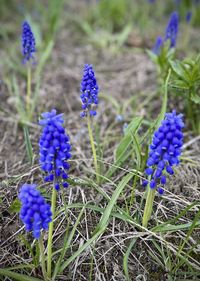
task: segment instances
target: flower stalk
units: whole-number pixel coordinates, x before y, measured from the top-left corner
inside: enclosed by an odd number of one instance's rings
[[[27,70],[27,87],[26,102],[26,108],[28,120],[30,118],[31,108],[30,110],[31,102],[31,69],[30,65],[28,65]]]
[[[87,120],[88,129],[89,137],[92,149],[94,161],[95,171],[96,169],[96,175],[97,183],[100,183],[99,170],[99,168],[97,158],[96,149],[95,147],[93,135],[91,125],[91,119],[89,114],[88,113]]]
[[[52,246],[53,234],[53,230],[55,214],[56,202],[56,198],[57,192],[55,188],[53,188],[51,202],[52,222],[51,220],[51,223],[49,225],[48,239],[47,250],[47,274],[50,279],[51,277],[51,268],[52,262],[51,264],[52,254]]]
[[[49,280],[47,275],[46,266],[44,251],[43,236],[42,234],[38,241],[40,251],[40,255],[41,263],[42,271],[44,279],[44,281],[48,281]]]

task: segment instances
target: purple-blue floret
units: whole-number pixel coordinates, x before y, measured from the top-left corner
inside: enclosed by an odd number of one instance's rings
[[[44,230],[48,230],[48,224],[52,221],[52,217],[51,208],[37,189],[35,184],[25,184],[21,187],[18,198],[20,199],[22,205],[21,207],[20,214],[20,218],[25,225],[26,232],[27,231],[33,231],[33,236],[37,239],[39,239],[41,234],[41,230],[44,229]]]
[[[67,178],[68,180],[68,175],[67,171],[69,170],[70,166],[68,161],[71,157],[71,146],[69,142],[69,136],[65,132],[63,125],[64,121],[63,114],[56,114],[56,110],[54,108],[51,112],[47,112],[42,114],[43,119],[40,120],[39,123],[43,128],[39,143],[40,153],[40,167],[45,173],[44,181],[49,182],[54,182],[54,186],[56,190],[59,190],[61,185],[65,188],[68,187]]]
[[[80,115],[82,118],[88,115],[89,114],[90,116],[94,116],[97,114],[96,109],[98,105],[98,98],[99,88],[96,79],[94,71],[92,65],[90,65],[86,64],[84,67],[83,74],[82,83],[81,81],[80,90],[81,94],[80,96],[82,103],[82,110],[83,110]]]
[[[22,35],[21,39],[22,49],[22,53],[24,57],[24,61],[23,62],[25,63],[31,59],[34,59],[34,56],[33,56],[36,51],[35,44],[35,40],[34,35],[31,29],[31,27],[27,21],[24,21],[22,25]]]
[[[149,177],[150,183],[150,188],[155,188],[159,185],[162,186],[166,184],[166,174],[174,175],[173,165],[179,165],[179,157],[181,154],[181,148],[183,144],[183,136],[182,129],[184,128],[183,115],[181,114],[176,114],[175,110],[171,113],[166,113],[165,118],[162,122],[159,128],[154,134],[147,161],[147,167],[145,171],[146,175]],[[158,191],[161,194],[163,194],[163,189],[159,186]],[[146,186],[148,183],[147,179],[143,181],[143,186]]]
[[[165,41],[169,40],[170,42],[170,48],[172,48],[176,46],[176,42],[178,34],[179,24],[179,17],[177,12],[173,12],[170,17],[165,33]]]

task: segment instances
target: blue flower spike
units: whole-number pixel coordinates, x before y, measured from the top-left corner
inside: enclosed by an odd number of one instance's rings
[[[147,167],[145,171],[146,175],[150,178],[150,188],[155,189],[158,185],[158,192],[163,195],[163,190],[160,186],[166,185],[166,178],[167,174],[172,175],[174,174],[173,165],[179,165],[179,157],[181,154],[181,148],[183,144],[183,135],[182,130],[184,127],[184,123],[182,119],[183,115],[181,114],[176,114],[175,110],[170,113],[166,113],[165,118],[162,122],[160,127],[154,134],[149,154],[147,161]],[[147,179],[143,181],[143,186],[146,186],[148,183]]]
[[[158,36],[154,45],[152,49],[152,52],[157,55],[159,55],[161,51],[161,48],[163,44],[163,40],[161,36]]]
[[[21,207],[20,214],[20,218],[25,225],[26,232],[27,231],[33,231],[33,234],[34,238],[39,239],[41,234],[41,230],[44,229],[44,230],[48,230],[48,226],[52,219],[51,207],[50,206],[45,200],[37,189],[35,184],[25,184],[21,187],[18,198],[20,199],[22,205]]]
[[[178,34],[179,24],[179,17],[177,12],[173,12],[170,17],[165,33],[165,41],[169,40],[170,42],[170,48],[174,48],[176,46],[176,42]]]
[[[68,161],[71,157],[71,146],[69,142],[69,136],[65,132],[63,125],[64,121],[63,114],[56,114],[56,110],[54,108],[51,112],[47,112],[42,114],[43,119],[40,120],[39,123],[43,128],[39,143],[40,153],[40,164],[41,168],[45,173],[44,180],[47,182],[54,182],[54,188],[59,191],[61,184],[64,188],[68,187],[67,178],[68,180],[68,175],[67,171],[69,170],[70,166]]]
[[[33,33],[31,29],[31,27],[27,21],[24,21],[22,25],[22,35],[21,39],[22,49],[22,54],[24,57],[23,63],[27,63],[26,62],[31,60],[32,58],[34,61],[34,56],[33,56],[36,51],[35,44],[35,38]]]
[[[96,115],[97,114],[96,109],[98,105],[98,98],[99,88],[96,79],[94,71],[92,65],[90,65],[86,64],[84,67],[82,81],[80,87],[80,91],[81,93],[80,97],[82,102],[82,110],[83,110],[80,115],[80,117],[84,118],[85,117],[89,114],[91,117]]]

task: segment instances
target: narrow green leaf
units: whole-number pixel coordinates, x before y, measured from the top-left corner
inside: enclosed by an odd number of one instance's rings
[[[113,208],[120,194],[128,182],[129,182],[133,175],[131,174],[127,174],[121,181],[114,192],[112,197],[107,206],[102,216],[101,220],[99,224],[93,233],[93,236],[83,245],[68,259],[61,265],[60,269],[60,273],[75,259],[89,246],[105,231]]]
[[[138,238],[133,238],[133,239],[129,245],[127,250],[123,258],[123,267],[126,278],[127,281],[131,281],[129,274],[128,267],[128,262],[129,256]]]
[[[13,271],[5,269],[0,269],[0,275],[12,278],[16,280],[23,281],[43,281],[43,279],[39,279],[37,278],[31,277],[27,275],[22,274],[13,272]]]
[[[80,221],[87,204],[85,204],[82,209],[76,221],[70,234],[68,238],[68,240],[66,236],[65,235],[64,244],[62,250],[62,251],[58,260],[55,266],[54,272],[53,275],[52,280],[56,280],[55,279],[57,275],[60,270],[60,265],[70,245],[74,235],[77,229],[77,227]],[[67,236],[68,232],[68,230],[66,233]]]
[[[146,51],[152,61],[157,65],[158,63],[158,56],[152,52],[152,51],[147,49]]]
[[[191,100],[197,104],[200,104],[200,96],[197,96],[199,95],[195,92],[192,92],[190,96]]]
[[[90,246],[104,231],[104,229],[101,229],[94,235],[84,244],[68,259],[61,265],[59,273],[62,273],[65,268],[73,261],[79,256],[80,256],[82,252]]]
[[[142,117],[135,117],[128,126],[125,132],[125,136],[123,138],[120,142],[116,149],[115,154],[115,161],[116,161],[121,158],[124,153],[126,153],[126,151],[129,147],[129,146],[132,142],[132,137],[138,128],[140,126],[143,119]]]
[[[166,222],[155,227],[150,230],[153,232],[162,232],[177,230],[186,228],[190,227],[191,223],[182,224],[178,225],[175,225],[176,222],[182,217],[191,209],[194,207],[199,205],[199,202],[194,202],[192,203],[181,211],[175,218],[171,219]]]
[[[131,154],[133,150],[130,146],[131,146],[132,141],[132,137],[141,125],[143,118],[141,117],[135,117],[131,122],[127,128],[126,131],[125,135],[121,141],[120,142],[115,152],[115,162],[109,169],[105,176],[105,178],[107,178],[109,179],[112,175],[128,158]]]
[[[133,148],[134,150],[136,155],[137,161],[137,169],[139,170],[141,166],[142,160],[141,154],[142,150],[140,143],[139,138],[137,135],[137,134],[133,135],[132,134]]]
[[[24,135],[26,150],[28,158],[30,163],[32,163],[33,159],[33,151],[31,142],[28,129],[27,126],[24,126]]]
[[[118,185],[111,198],[105,210],[99,223],[94,232],[95,233],[101,229],[106,229],[107,225],[108,224],[111,213],[114,206],[121,193],[125,187],[126,185],[130,180],[133,176],[133,175],[134,174],[130,173],[125,176],[124,176]]]
[[[184,70],[183,65],[180,61],[176,60],[174,60],[176,61],[173,60],[169,61],[169,62],[172,69],[179,77],[183,78],[184,76]]]
[[[171,73],[171,70],[169,70],[168,75],[166,79],[164,87],[163,100],[161,110],[157,118],[150,127],[146,133],[141,139],[141,141],[140,143],[142,144],[146,138],[151,138],[152,135],[155,130],[157,130],[160,125],[161,122],[164,118],[166,111],[167,107],[168,91],[168,84]]]
[[[17,83],[16,77],[17,76],[13,75],[12,83],[14,92],[16,99],[17,103],[16,101],[16,108],[20,117],[20,119],[23,123],[24,120],[26,120],[26,115],[23,102],[19,92],[19,87]]]

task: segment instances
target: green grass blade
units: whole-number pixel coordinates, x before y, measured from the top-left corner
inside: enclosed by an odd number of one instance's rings
[[[182,217],[192,208],[199,205],[199,202],[197,201],[192,203],[181,211],[176,217],[170,220],[151,229],[152,232],[160,232],[175,231],[180,229],[180,230],[185,228],[189,228],[192,223],[188,223],[179,225],[174,225],[179,219],[180,218]],[[198,226],[198,221],[197,224]]]
[[[161,122],[164,118],[167,108],[168,92],[168,84],[171,73],[171,70],[169,70],[169,72],[165,82],[164,89],[163,100],[161,110],[159,114],[157,119],[155,121],[150,127],[146,133],[141,139],[141,143],[143,143],[146,138],[149,137],[151,138],[152,133],[158,128]]]
[[[183,250],[183,249],[185,245],[189,239],[192,233],[195,228],[197,223],[199,222],[200,224],[200,219],[199,221],[200,215],[200,209],[199,211],[196,215],[189,229],[186,237],[183,242],[179,248],[178,253],[177,251],[177,256],[179,256]],[[181,262],[177,264],[176,265],[173,271],[175,272],[175,271],[185,262],[181,260]],[[186,258],[185,256],[184,258]]]
[[[13,75],[12,84],[14,92],[14,94],[16,98],[16,108],[20,117],[20,119],[22,122],[25,121],[26,117],[26,114],[24,105],[19,92],[19,87],[17,83],[16,77],[17,76]],[[7,86],[9,82],[7,80]],[[12,94],[12,91],[11,92]]]
[[[133,150],[129,148],[132,142],[132,135],[134,135],[136,131],[137,131],[141,124],[143,119],[142,117],[135,117],[131,122],[128,127],[127,127],[125,136],[123,138],[120,142],[115,152],[115,162],[113,166],[111,166],[111,167],[106,174],[105,177],[110,178],[115,171],[116,171],[118,166],[122,165],[125,160],[130,156]]]
[[[60,273],[73,261],[88,247],[94,242],[96,241],[96,240],[105,230],[109,221],[109,218],[111,214],[113,208],[120,194],[128,182],[129,182],[133,175],[131,174],[127,174],[121,181],[117,187],[103,214],[101,220],[99,224],[95,230],[92,237],[83,245],[68,259],[61,265],[60,269]]]
[[[0,269],[0,275],[12,278],[15,280],[24,281],[43,281],[42,279],[38,279],[38,278],[31,277],[27,275],[22,274],[13,272],[11,270],[5,269]]]
[[[64,244],[62,250],[62,251],[58,260],[55,266],[54,272],[53,275],[52,280],[56,280],[55,279],[57,275],[59,271],[60,273],[60,265],[67,251],[77,229],[77,227],[80,221],[87,204],[85,204],[82,209],[76,221],[70,234],[68,238],[68,240],[66,236],[65,235]],[[68,230],[66,233],[67,236],[68,232]]]
[[[33,159],[33,150],[31,142],[29,133],[27,125],[26,127],[25,125],[23,129],[24,131],[24,135],[26,150],[28,158],[30,163],[32,163]]]
[[[143,118],[141,117],[135,117],[128,126],[126,130],[125,135],[121,141],[120,142],[116,149],[115,154],[115,161],[116,161],[121,158],[123,154],[125,154],[129,147],[132,142],[132,137],[138,128],[141,124]]]
[[[128,262],[129,256],[131,252],[133,247],[135,244],[137,240],[137,238],[133,238],[133,239],[130,244],[124,256],[123,261],[123,267],[126,278],[127,281],[131,281],[129,274],[128,267]]]
[[[81,253],[91,245],[104,231],[104,229],[99,230],[97,233],[96,233],[84,244],[68,259],[62,264],[60,268],[60,272],[58,273],[62,273],[65,268],[80,255],[81,255]]]
[[[132,173],[130,173],[125,176],[124,176],[118,185],[111,198],[106,208],[98,225],[94,232],[95,233],[101,229],[105,229],[107,226],[112,210],[115,204],[121,193],[126,185],[130,180],[133,176]]]

